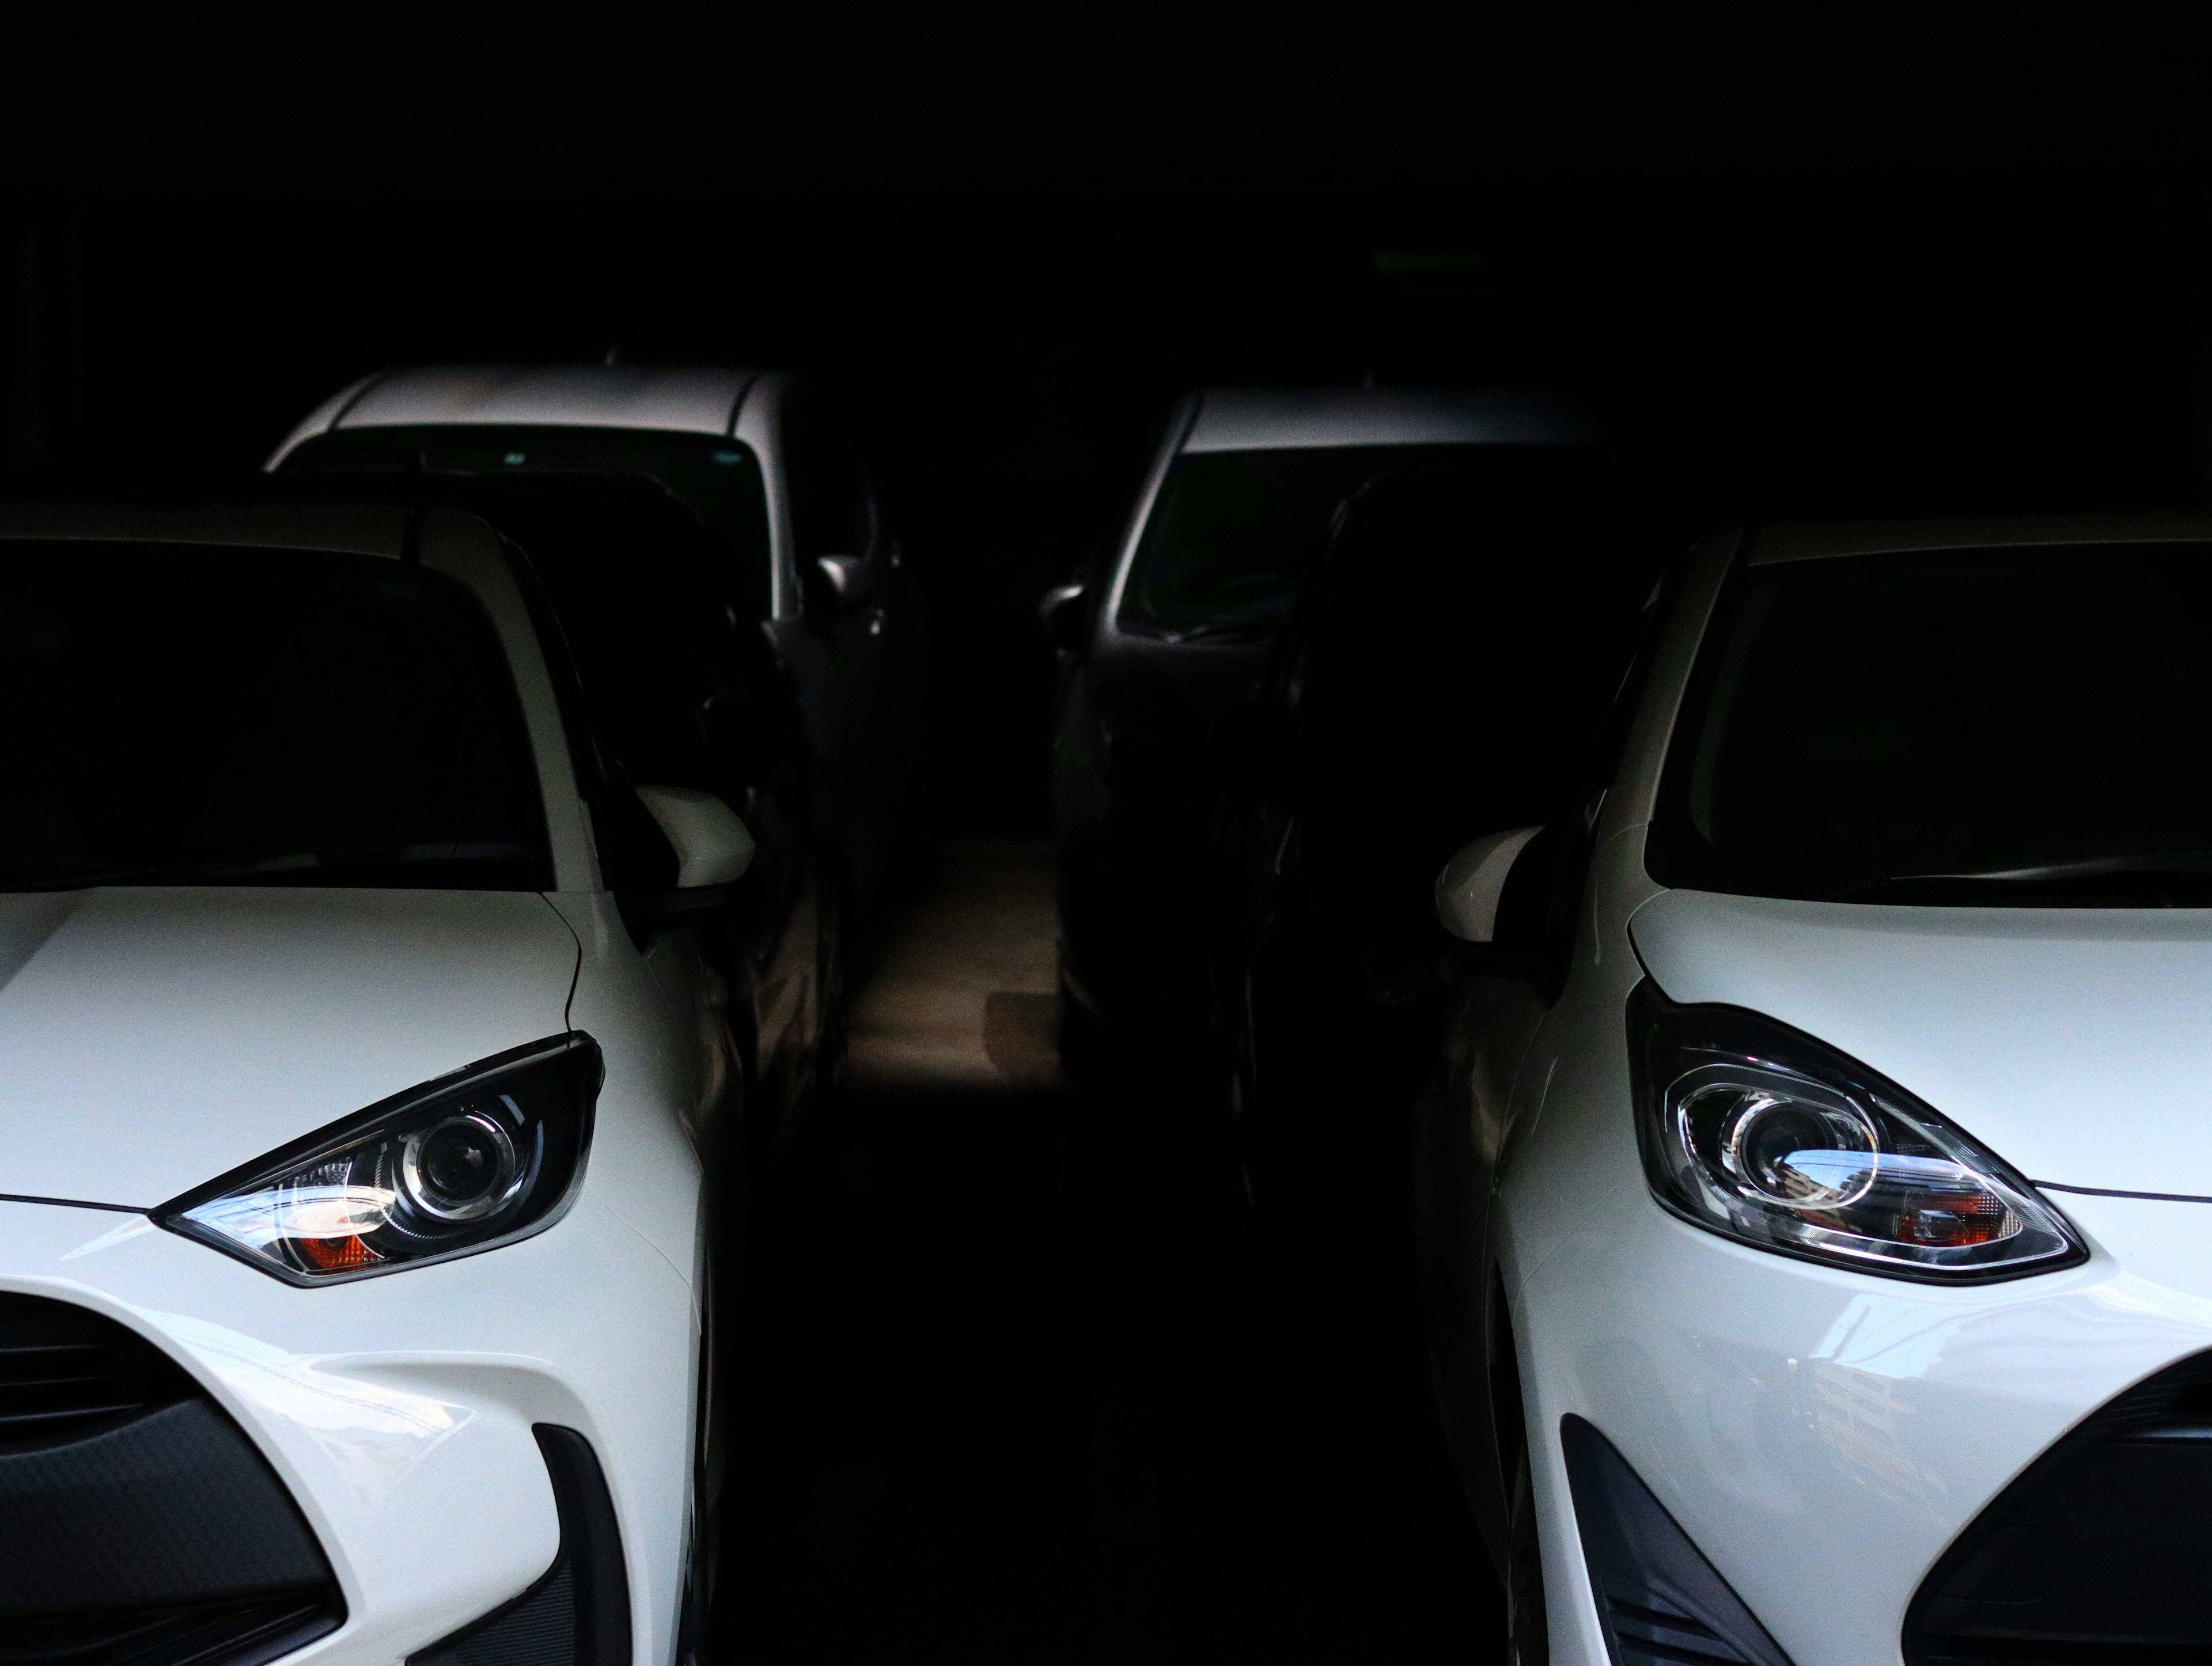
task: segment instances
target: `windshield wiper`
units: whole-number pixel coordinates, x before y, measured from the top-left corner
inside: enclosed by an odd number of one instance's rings
[[[2197,878],[2212,876],[2212,855],[2113,855],[1991,869],[1921,873],[1890,876],[1888,883],[1923,881],[1958,881],[2062,885],[2078,880],[2107,878]]]
[[[221,883],[299,883],[318,874],[354,872],[380,867],[458,863],[474,864],[528,860],[532,853],[513,842],[447,842],[309,850],[253,857],[95,869],[0,869],[0,891],[60,891],[114,885]]]
[[[1165,630],[1162,633],[1170,641],[1178,643],[1205,640],[1218,641],[1257,641],[1277,634],[1282,626],[1279,619],[1246,618],[1209,621],[1186,627]]]

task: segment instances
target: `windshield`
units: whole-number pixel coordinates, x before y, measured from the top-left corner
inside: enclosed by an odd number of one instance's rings
[[[1985,550],[1805,561],[1749,570],[1710,630],[1668,761],[1648,860],[1661,883],[1753,895],[1902,903],[2105,906],[2212,906],[2212,773],[2205,768],[2206,736],[2212,735],[2212,552],[2197,544]]]
[[[1188,453],[1174,461],[1144,532],[1117,620],[1124,627],[1177,635],[1267,632],[1289,617],[1304,580],[1328,550],[1338,508],[1352,495],[1386,471],[1512,476],[1528,454],[1552,455],[1558,450],[1488,444],[1307,448]]]
[[[770,611],[771,570],[765,496],[758,462],[749,447],[730,438],[691,433],[604,428],[425,425],[343,429],[306,441],[285,458],[281,471],[287,475],[385,474],[459,478],[592,472],[639,476],[654,481],[684,502],[704,525],[724,539],[733,576],[731,587],[753,617],[766,618]]]
[[[0,545],[0,698],[9,727],[9,791],[0,803],[0,886],[24,891],[100,884],[297,884],[476,889],[546,889],[551,883],[542,800],[506,654],[479,605],[454,581],[387,559],[318,552],[69,542]]]

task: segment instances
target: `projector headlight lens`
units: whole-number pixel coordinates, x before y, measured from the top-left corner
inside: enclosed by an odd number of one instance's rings
[[[1639,1144],[1651,1192],[1664,1207],[1696,1225],[1757,1247],[1889,1275],[1944,1282],[2005,1278],[2075,1264],[2087,1254],[2076,1231],[2032,1184],[1929,1106],[1836,1049],[1756,1013],[1735,1007],[1674,1006],[1645,982],[1630,998],[1629,1018]]]
[[[153,1217],[159,1225],[222,1250],[292,1283],[317,1285],[380,1274],[494,1248],[545,1229],[563,1213],[581,1177],[602,1072],[600,1051],[589,1037],[575,1031],[489,1058],[398,1095],[160,1207]]]

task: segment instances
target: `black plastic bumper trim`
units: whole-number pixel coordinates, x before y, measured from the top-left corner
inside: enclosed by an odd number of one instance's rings
[[[594,1451],[580,1432],[560,1426],[539,1424],[532,1428],[547,1467],[557,1511],[560,1541],[554,1561],[544,1575],[520,1596],[409,1658],[408,1666],[628,1666],[631,1657],[630,1612],[626,1566],[611,1497]]]
[[[1605,1436],[1587,1420],[1570,1414],[1561,1419],[1560,1432],[1577,1525],[1613,1666],[1792,1666],[1785,1653]]]

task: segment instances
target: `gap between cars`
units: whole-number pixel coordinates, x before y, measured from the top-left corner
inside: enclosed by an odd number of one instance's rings
[[[830,1148],[775,1205],[748,1274],[733,1456],[732,1657],[756,1662],[924,1657],[1020,1661],[1486,1659],[1503,1634],[1498,1597],[1433,1435],[1417,1348],[1388,1300],[1304,1304],[1270,1274],[1243,1227],[1208,1085],[1164,1078],[1109,1087],[1066,1081],[1053,1057],[1051,861],[1042,845],[951,844],[887,934],[853,1001],[853,1084]]]

